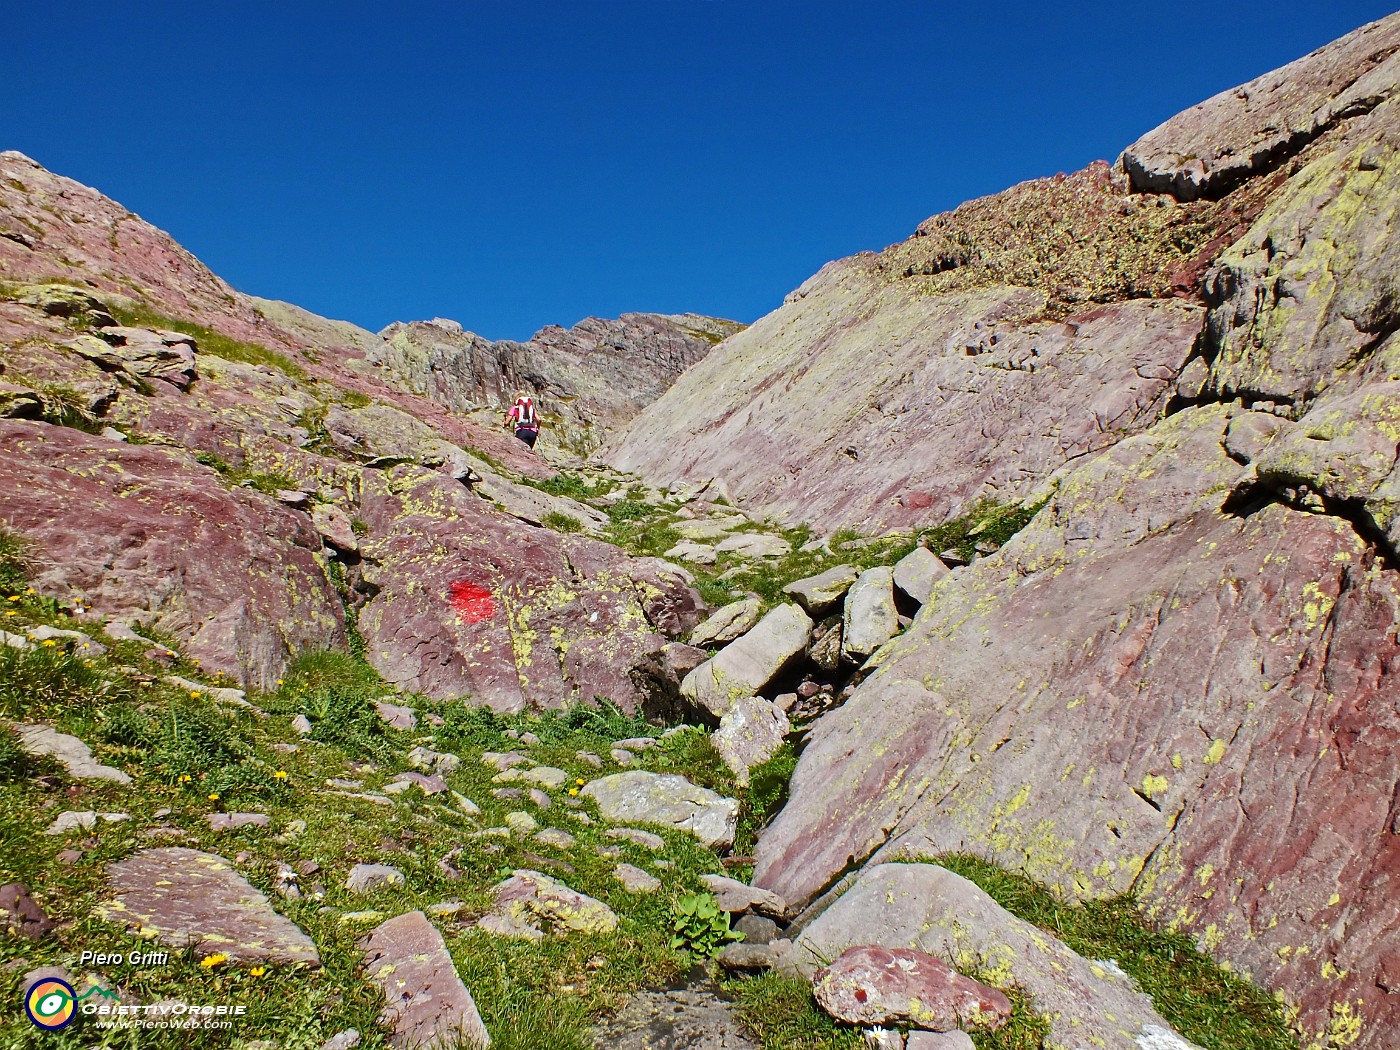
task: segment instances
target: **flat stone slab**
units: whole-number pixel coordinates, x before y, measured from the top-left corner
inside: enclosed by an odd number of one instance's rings
[[[769,759],[778,751],[791,727],[788,717],[775,703],[761,697],[750,697],[735,701],[721,719],[720,728],[712,734],[711,741],[729,768],[735,772],[739,786],[748,786],[750,769]]]
[[[396,868],[387,865],[359,863],[353,866],[347,878],[345,889],[355,894],[366,895],[383,889],[402,888],[406,882],[404,874]]]
[[[215,813],[206,815],[212,831],[225,831],[250,826],[268,827],[270,823],[270,818],[267,814],[253,813]]]
[[[726,847],[733,844],[740,803],[694,784],[681,775],[640,771],[626,771],[595,780],[584,787],[583,794],[595,800],[604,819],[609,821],[647,823],[671,827],[691,833],[708,847]]]
[[[98,763],[93,757],[90,748],[77,737],[61,733],[46,725],[38,724],[16,724],[20,745],[28,754],[37,757],[51,757],[64,766],[73,777],[80,779],[92,779],[105,780],[124,785],[132,784],[131,777],[123,771]]]
[[[716,656],[695,668],[682,681],[681,692],[684,697],[721,718],[735,701],[760,693],[788,663],[805,650],[811,638],[812,620],[796,605],[784,605],[771,610],[752,629],[730,644]]]
[[[420,910],[394,917],[376,927],[360,943],[366,976],[381,987],[387,1002],[379,1020],[391,1028],[389,1046],[406,1050],[457,1045],[454,1040],[484,1049],[491,1041],[470,992],[458,974],[441,934]]]
[[[658,891],[662,884],[660,880],[644,870],[629,864],[621,863],[615,867],[614,874],[625,890],[630,893],[641,894],[648,894]]]
[[[926,604],[936,583],[951,571],[936,555],[926,548],[918,547],[896,563],[893,570],[893,583],[899,590],[921,606]]]
[[[754,911],[780,919],[785,917],[788,906],[781,896],[773,891],[753,886],[722,875],[708,874],[701,876],[701,881],[715,896],[720,909],[732,913]]]
[[[233,963],[301,963],[317,967],[321,964],[315,944],[300,928],[274,910],[267,897],[241,877],[224,857],[184,847],[163,847],[144,850],[106,869],[114,899],[95,908],[98,917],[134,928],[139,936],[153,938],[173,947],[195,946],[200,951],[225,953]]]
[[[658,835],[640,829],[628,828],[611,828],[604,833],[608,838],[624,840],[652,850],[659,850],[664,848],[665,840]]]
[[[746,1034],[731,1004],[715,985],[707,981],[677,989],[646,991],[633,996],[618,1013],[593,1031],[593,1046],[609,1050],[758,1050],[759,1045]]]

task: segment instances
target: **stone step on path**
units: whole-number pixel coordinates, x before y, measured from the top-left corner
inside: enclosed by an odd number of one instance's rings
[[[594,1029],[591,1035],[595,1050],[760,1050],[759,1044],[745,1032],[731,1001],[707,975],[702,967],[696,967],[682,984],[674,987],[644,991],[632,996],[617,1014]]]

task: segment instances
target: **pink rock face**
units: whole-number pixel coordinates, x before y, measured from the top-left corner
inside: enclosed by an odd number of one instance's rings
[[[1386,994],[1400,923],[1390,898],[1400,866],[1395,807],[1400,720],[1394,702],[1400,680],[1400,578],[1344,520],[1265,505],[1242,517],[1219,509],[1245,470],[1221,449],[1230,413],[1214,407],[1182,413],[1070,474],[1038,518],[998,554],[939,584],[931,605],[846,705],[818,721],[793,779],[791,800],[759,841],[754,879],[800,908],[852,864],[970,851],[1049,884],[1071,899],[1140,893],[1153,920],[1194,933],[1201,946],[1268,988],[1283,988],[1302,1005],[1309,1031],[1327,1027],[1334,1001],[1348,1000],[1382,1033],[1400,1026],[1396,997]]]
[[[296,650],[344,643],[343,612],[315,556],[322,546],[306,518],[251,489],[225,489],[216,473],[173,451],[154,446],[133,446],[42,423],[0,419],[0,519],[37,545],[42,569],[34,582],[44,594],[79,597],[95,612],[111,618],[144,620],[185,640],[181,651],[200,659],[207,670],[228,673],[247,686],[270,688]]]
[[[912,949],[863,946],[849,948],[814,976],[814,990],[818,1003],[833,1017],[853,1024],[870,1025],[908,1024],[933,1031],[948,1031],[959,1028],[998,1029],[1011,1012],[1011,1004],[1003,993],[962,975],[937,958]]]
[[[1044,301],[1028,290],[994,289],[925,298],[878,275],[874,259],[858,257],[827,266],[786,303],[688,370],[664,397],[638,417],[611,457],[615,465],[662,482],[722,476],[742,507],[829,530],[848,524],[865,533],[940,522],[991,491],[1004,499],[1029,494],[1032,484],[1073,460],[1148,426],[1169,394],[1169,386],[1190,355],[1204,312],[1188,303],[1139,300],[1085,311],[1063,323],[1011,321],[1039,310]],[[848,409],[833,412],[833,398]]]

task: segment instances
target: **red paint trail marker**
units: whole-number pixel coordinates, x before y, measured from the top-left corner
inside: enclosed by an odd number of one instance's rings
[[[495,604],[490,591],[474,583],[466,581],[455,581],[449,584],[450,601],[461,619],[469,623],[474,623],[494,617]]]

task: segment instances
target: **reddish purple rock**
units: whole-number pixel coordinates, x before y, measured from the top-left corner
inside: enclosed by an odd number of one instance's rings
[[[818,1002],[832,1017],[854,1024],[869,1025],[910,1024],[919,1028],[940,1031],[974,1027],[996,1030],[1011,1013],[1011,1004],[1003,993],[962,975],[937,958],[913,949],[862,946],[849,948],[814,976],[814,991]]]

